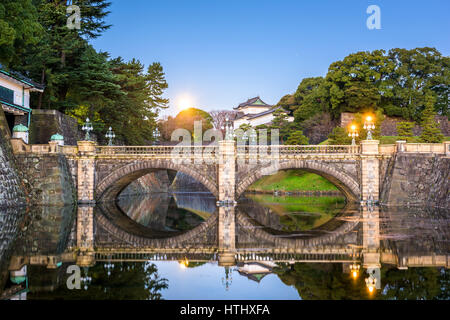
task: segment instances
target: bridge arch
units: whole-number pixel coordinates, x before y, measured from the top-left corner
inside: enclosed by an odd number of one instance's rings
[[[147,174],[156,170],[165,169],[178,171],[186,174],[201,183],[216,197],[218,196],[218,189],[216,183],[212,181],[202,174],[194,167],[188,166],[174,162],[169,159],[151,159],[153,160],[136,161],[123,166],[113,171],[97,184],[95,188],[95,198],[97,201],[108,200],[112,200],[116,199],[120,192],[126,188],[130,183]]]
[[[213,214],[202,223],[190,230],[174,232],[168,232],[151,230],[139,224],[130,218],[113,202],[106,202],[99,205],[100,212],[94,216],[96,227],[101,229],[109,235],[109,238],[114,239],[119,243],[129,246],[139,246],[151,248],[185,248],[193,243],[200,243],[204,242],[205,234],[209,230],[217,226],[218,214]],[[110,245],[107,241],[105,244],[104,239],[96,239],[96,246],[103,247]]]
[[[346,196],[347,200],[354,202],[358,201],[360,197],[360,189],[359,184],[353,177],[341,170],[340,170],[324,161],[293,160],[289,160],[287,161],[281,161],[276,169],[277,171],[291,169],[300,169],[314,173],[324,177],[331,182]],[[236,188],[236,199],[238,199],[245,191],[248,187],[266,175],[274,173],[274,169],[267,166],[261,166],[254,169],[238,182]]]
[[[245,213],[238,209],[236,212],[236,222],[240,229],[250,234],[254,238],[266,245],[269,243],[279,248],[295,249],[338,244],[336,243],[357,228],[359,224],[359,220],[354,218],[359,217],[359,210],[352,208],[352,204],[348,204],[342,212],[332,219],[324,224],[312,230],[298,232],[298,234],[290,232],[285,232],[273,230],[256,222]]]

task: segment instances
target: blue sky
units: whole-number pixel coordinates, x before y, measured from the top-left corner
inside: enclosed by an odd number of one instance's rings
[[[137,58],[147,66],[156,60],[162,63],[169,86],[166,95],[170,100],[170,108],[162,113],[176,115],[180,109],[189,105],[207,110],[230,109],[249,98],[259,95],[266,103],[275,104],[285,94],[294,92],[302,78],[326,75],[329,64],[357,51],[394,48],[436,47],[442,54],[448,56],[450,51],[450,1],[446,0],[394,0],[385,1],[377,0],[314,1],[288,0],[208,0],[112,0],[111,13],[105,21],[113,26],[99,38],[91,41],[97,49],[109,52],[112,57],[122,56],[126,60]],[[381,7],[381,30],[370,30],[366,27],[367,7],[372,4]]]

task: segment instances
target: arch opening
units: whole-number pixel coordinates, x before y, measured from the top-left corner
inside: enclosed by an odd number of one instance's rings
[[[279,167],[277,172],[289,170],[300,170],[318,175],[324,178],[331,183],[344,195],[348,202],[356,202],[359,200],[360,196],[359,184],[348,174],[325,164],[321,163],[307,162],[307,161],[299,163],[295,161],[280,163]],[[251,185],[267,176],[267,168],[262,167],[252,172],[242,179],[242,181],[237,185],[236,192],[236,198],[240,198],[248,189]]]
[[[145,161],[137,163],[132,163],[115,170],[96,185],[95,192],[95,197],[97,202],[110,201],[116,200],[121,193],[133,182],[149,174],[162,170],[177,171],[189,176],[202,185],[207,190],[217,198],[218,192],[216,184],[193,168],[180,165],[176,165],[170,161],[154,160],[156,161]]]

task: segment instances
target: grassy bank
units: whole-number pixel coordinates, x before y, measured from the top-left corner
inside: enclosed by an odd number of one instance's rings
[[[290,196],[282,197],[276,197],[269,195],[247,195],[247,198],[251,199],[265,207],[269,208],[274,213],[280,216],[280,222],[284,227],[284,231],[298,231],[310,230],[320,226],[336,216],[345,206],[345,197],[294,197]]]
[[[300,170],[287,170],[283,171],[280,171],[273,175],[266,176],[251,185],[248,189],[250,191],[262,192],[267,191],[274,191],[274,190],[291,192],[300,191],[338,191],[337,187],[324,178],[316,174]]]

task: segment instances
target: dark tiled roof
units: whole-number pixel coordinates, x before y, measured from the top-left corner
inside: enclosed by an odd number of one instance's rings
[[[18,72],[10,70],[8,72],[0,63],[0,73],[1,73],[7,76],[23,83],[31,87],[32,87],[36,88],[40,90],[44,90],[45,86],[45,85],[38,83],[27,77]]]
[[[236,109],[237,109],[248,106],[261,107],[271,107],[271,105],[269,105],[263,101],[261,100],[259,96],[249,99],[245,102],[240,104],[236,107],[233,108]],[[258,104],[253,104],[258,100],[260,100],[263,104],[264,105]]]

